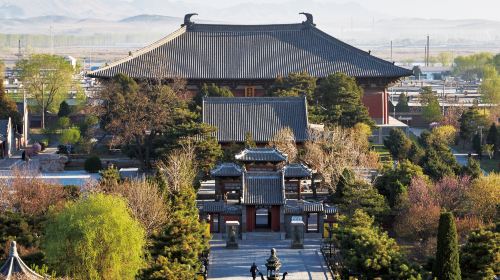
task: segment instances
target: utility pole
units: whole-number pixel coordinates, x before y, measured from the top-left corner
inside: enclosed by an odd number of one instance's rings
[[[430,38],[428,34],[427,36],[427,49],[426,47],[427,51],[426,62],[426,66],[429,66],[430,62]]]
[[[391,63],[393,60],[393,42],[391,39],[390,44],[390,51]]]
[[[45,110],[44,93],[44,81],[42,81],[42,129],[45,129]]]

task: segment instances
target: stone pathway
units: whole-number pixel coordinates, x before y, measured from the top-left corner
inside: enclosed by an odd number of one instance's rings
[[[280,271],[289,273],[286,278],[288,280],[328,280],[332,279],[324,262],[320,250],[320,240],[305,241],[304,249],[290,249],[290,240],[276,241],[240,241],[239,249],[225,249],[225,241],[215,240],[210,242],[211,248],[208,279],[213,280],[245,280],[252,279],[249,271],[253,261],[258,265],[261,272],[265,275],[266,271],[265,264],[266,260],[270,255],[271,248],[276,248],[278,256],[283,264]]]

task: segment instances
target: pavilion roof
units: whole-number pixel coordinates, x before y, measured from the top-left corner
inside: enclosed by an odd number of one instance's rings
[[[9,255],[6,262],[0,268],[0,276],[4,276],[7,280],[16,275],[21,275],[29,279],[35,280],[36,279],[44,279],[44,277],[38,274],[29,268],[22,260],[19,256],[17,249],[16,242],[12,241]]]
[[[285,178],[301,178],[310,177],[312,174],[312,170],[308,168],[308,167],[301,163],[289,163],[291,164],[287,164],[284,168]]]

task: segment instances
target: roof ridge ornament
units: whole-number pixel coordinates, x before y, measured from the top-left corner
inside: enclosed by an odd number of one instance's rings
[[[199,14],[195,13],[187,13],[189,14],[185,14],[184,19],[184,23],[180,26],[182,27],[186,26],[188,27],[194,24],[194,23],[195,22],[191,21],[191,17]]]
[[[310,13],[302,12],[300,13],[298,13],[306,16],[306,21],[301,22],[304,24],[310,24],[312,26],[316,26],[316,24],[314,24],[313,17],[314,16]]]

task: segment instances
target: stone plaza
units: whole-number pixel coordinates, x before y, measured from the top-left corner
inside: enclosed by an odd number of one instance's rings
[[[271,252],[271,248],[275,248],[282,264],[281,273],[288,272],[286,280],[306,280],[310,279],[319,280],[326,280],[333,279],[329,273],[320,251],[320,239],[313,240],[309,239],[304,242],[304,249],[290,249],[290,240],[239,240],[239,249],[226,249],[226,242],[222,240],[215,240],[211,241],[210,261],[208,275],[208,279],[213,280],[246,280],[251,279],[250,268],[254,261],[261,271],[265,276],[266,272],[265,263]]]

